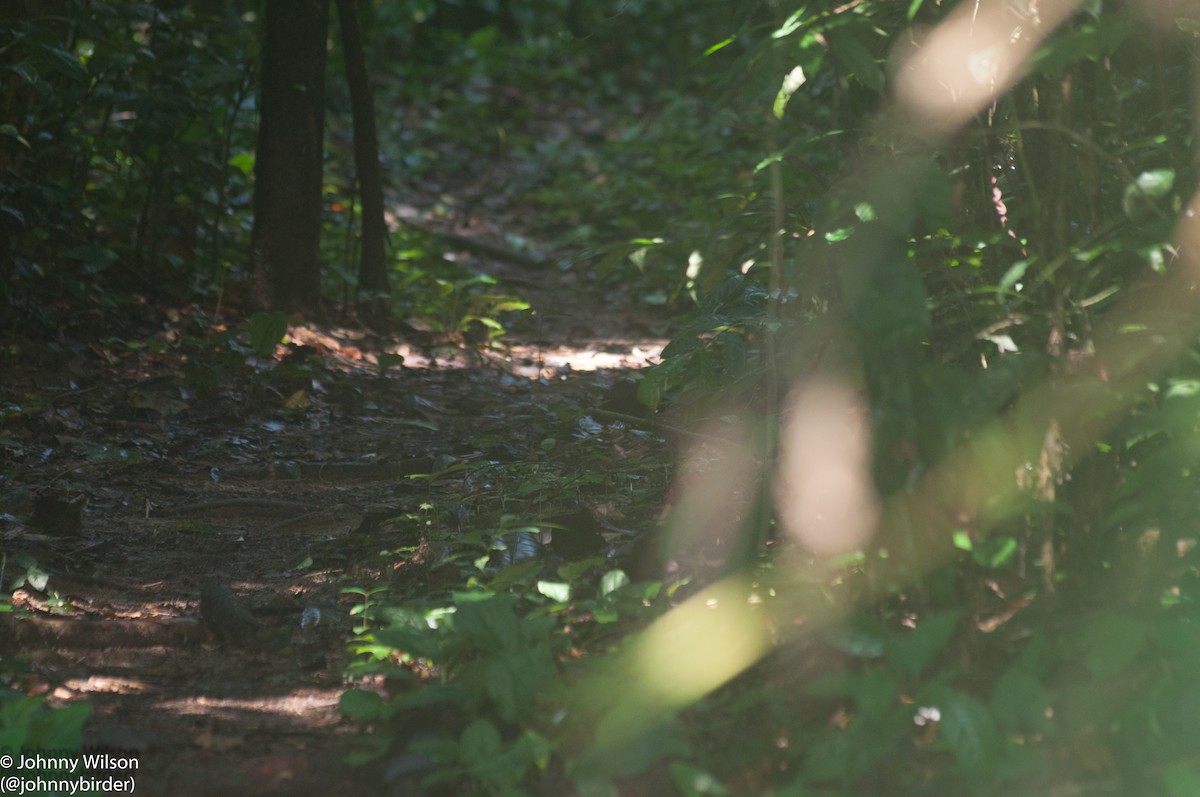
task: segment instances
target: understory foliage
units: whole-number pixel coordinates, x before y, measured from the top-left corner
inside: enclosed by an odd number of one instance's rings
[[[1008,39],[1038,38],[1022,77],[955,128],[903,116],[896,97],[922,32],[951,18],[952,4],[871,2],[756,5],[711,34],[689,74],[626,100],[645,113],[638,122],[606,131],[605,143],[549,153],[567,165],[535,195],[569,227],[600,278],[637,285],[639,299],[691,309],[656,367],[641,376],[638,397],[651,408],[667,402],[715,435],[741,440],[740,455],[718,450],[709,462],[728,479],[787,481],[778,424],[800,408],[792,387],[832,379],[860,401],[870,439],[867,466],[875,533],[822,559],[786,533],[786,498],[749,480],[750,505],[714,504],[752,544],[727,546],[721,569],[695,559],[661,579],[633,579],[612,564],[550,575],[530,564],[488,565],[433,605],[386,601],[359,648],[400,690],[388,701],[370,692],[347,692],[346,711],[375,725],[374,742],[441,765],[426,782],[449,793],[559,793],[565,779],[579,794],[616,794],[629,779],[655,783],[656,793],[801,795],[1055,792],[1192,794],[1200,785],[1193,744],[1197,728],[1195,462],[1199,388],[1194,326],[1172,285],[1188,256],[1176,227],[1194,189],[1189,19],[1162,16],[1138,3],[1085,3],[1054,31],[1033,8],[1008,11]],[[450,706],[460,718],[432,735],[417,730],[430,705]],[[595,195],[598,212],[584,216],[563,195]],[[689,511],[686,487],[674,495],[676,517]],[[670,513],[657,534],[682,535]],[[722,600],[746,607],[718,614]]]
[[[638,376],[637,398],[670,422],[617,428],[565,411],[520,455],[457,461],[423,477],[432,485],[451,475],[487,499],[451,505],[433,491],[421,510],[387,521],[407,535],[376,563],[392,580],[348,587],[359,602],[343,711],[365,725],[356,756],[432,794],[924,795],[928,794],[1200,794],[1200,633],[1197,629],[1200,391],[1190,200],[1195,189],[1195,11],[1151,2],[1084,0],[1058,23],[1045,3],[965,2],[457,2],[367,3],[393,186],[503,162],[508,196],[473,198],[482,207],[521,202],[527,229],[553,244],[553,268],[576,269],[603,287],[676,314],[661,364]],[[240,284],[252,166],[253,38],[239,4],[67,3],[63,15],[4,18],[7,122],[0,126],[0,214],[8,242],[2,263],[6,307],[54,327],[62,294],[104,305],[115,291],[194,290],[212,298]],[[444,258],[426,232],[401,230],[393,242],[397,318],[417,316],[439,332],[503,328],[499,316],[524,305]],[[960,76],[923,71],[940,26],[967,19],[1000,8],[999,50],[975,53],[981,98],[961,120],[935,102]],[[327,297],[337,300],[353,279],[353,179],[334,167],[328,188]],[[688,425],[674,489],[653,462],[613,463],[614,436]],[[598,529],[592,514],[555,517],[572,503],[622,510]],[[996,63],[1033,42],[1011,81]],[[347,162],[342,132],[331,137],[329,162]],[[791,501],[825,516],[786,517]],[[559,126],[555,114],[588,117]]]

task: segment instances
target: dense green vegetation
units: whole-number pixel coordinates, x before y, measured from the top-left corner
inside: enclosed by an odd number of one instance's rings
[[[1197,545],[1200,391],[1195,265],[1195,17],[1143,3],[763,2],[364,2],[391,200],[430,182],[504,162],[508,194],[485,200],[520,211],[523,232],[551,244],[555,263],[677,319],[661,364],[638,377],[641,402],[701,431],[680,443],[709,471],[671,492],[653,460],[611,462],[609,440],[572,433],[585,410],[530,421],[544,438],[539,455],[455,464],[494,488],[468,507],[435,503],[392,521],[409,540],[379,561],[422,560],[388,583],[347,585],[361,600],[348,680],[388,686],[346,691],[342,710],[365,725],[358,756],[392,761],[436,794],[1166,794],[1200,794],[1200,552]],[[255,115],[255,11],[238,3],[103,3],[63,0],[53,13],[23,2],[3,12],[4,119],[0,120],[0,265],[8,325],[68,345],[141,303],[193,304],[211,317],[238,307],[247,282]],[[392,238],[392,313],[450,336],[482,323],[493,337],[517,322],[518,293],[439,257],[437,237],[402,225]],[[322,291],[332,307],[348,309],[355,269],[353,172],[344,91],[331,58]],[[586,545],[549,560],[514,555],[548,497],[572,494],[595,507],[619,497],[638,538],[613,559]],[[926,34],[956,20],[979,26],[973,75]],[[244,326],[270,350],[283,321],[260,314]],[[197,368],[231,368],[210,349]]]

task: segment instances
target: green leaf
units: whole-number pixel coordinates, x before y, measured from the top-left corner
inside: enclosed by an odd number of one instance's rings
[[[857,34],[842,30],[827,34],[832,55],[845,71],[850,72],[861,84],[878,93],[883,93],[885,86],[885,76],[874,55],[859,39]]]
[[[1045,730],[1051,723],[1045,712],[1051,703],[1049,694],[1039,681],[1020,663],[1009,668],[997,682],[993,690],[990,702],[992,712],[998,723],[1007,729],[1026,731]]]
[[[402,366],[405,359],[402,354],[386,353],[382,353],[377,356],[377,363],[381,376],[385,375],[389,368]]]
[[[456,631],[461,634],[482,650],[488,652],[499,652],[516,649],[523,645],[523,641],[519,619],[515,612],[511,599],[506,596],[497,596],[481,600],[461,603],[453,616],[453,624]]]
[[[1166,794],[1170,797],[1194,797],[1200,794],[1200,771],[1187,759],[1170,763],[1162,769],[1162,777]]]
[[[922,616],[917,623],[916,628],[889,638],[886,648],[888,658],[901,672],[912,675],[918,675],[925,669],[936,654],[941,651],[953,634],[963,615],[962,611],[956,610]]]
[[[779,39],[788,36],[801,26],[803,17],[806,11],[806,7],[802,6],[790,15],[779,28],[771,34],[771,39]]]
[[[674,761],[668,766],[672,779],[682,795],[686,797],[703,797],[710,795],[717,797],[724,797],[731,793],[714,776],[693,764],[681,761]]]
[[[485,666],[485,675],[487,694],[495,704],[502,719],[509,722],[517,722],[534,708],[534,702],[554,677],[555,672],[552,654],[547,647],[531,647],[526,649],[511,651],[490,657]]]
[[[383,700],[377,693],[359,689],[349,689],[343,693],[339,699],[339,710],[351,719],[360,722],[369,722],[379,718],[383,712],[384,706]]]
[[[1160,200],[1170,195],[1174,185],[1175,173],[1173,169],[1160,169],[1141,173],[1134,181],[1126,187],[1122,203],[1124,212],[1131,217],[1137,215],[1140,211],[1152,207],[1153,200]]]
[[[933,701],[940,714],[940,731],[942,737],[963,766],[970,768],[979,767],[993,756],[998,747],[1000,737],[994,720],[988,708],[978,701],[947,689],[939,690]]]
[[[826,639],[837,648],[848,655],[865,658],[878,658],[883,655],[888,635],[878,622],[864,617],[854,617],[826,631]]]
[[[251,348],[262,357],[274,352],[275,348],[283,339],[287,332],[288,326],[288,316],[278,311],[264,313],[257,313],[250,318],[247,329]]]
[[[972,551],[972,559],[982,567],[993,569],[1001,568],[1011,563],[1019,550],[1019,542],[1012,536],[992,535],[979,542]]]
[[[723,49],[737,39],[737,36],[731,36],[711,46],[704,51],[703,56],[707,57]]]
[[[500,753],[502,748],[501,736],[495,726],[489,720],[480,718],[475,720],[464,729],[460,741],[460,761],[469,764],[473,762],[494,760]]]
[[[81,261],[87,273],[93,275],[99,274],[105,271],[119,259],[117,253],[106,247],[94,244],[89,244],[68,249],[62,253],[65,257]]]
[[[245,176],[250,176],[254,171],[256,159],[254,153],[244,152],[233,155],[227,163],[237,169]]]
[[[616,591],[630,583],[629,576],[622,570],[616,568],[605,573],[601,578],[599,590],[601,596],[606,596]]]
[[[1019,260],[1007,269],[997,286],[996,291],[1002,298],[1009,294],[1013,289],[1022,279],[1031,263],[1029,260]]]
[[[550,599],[560,603],[565,603],[570,600],[571,592],[571,585],[568,583],[539,580],[536,586],[539,593]]]

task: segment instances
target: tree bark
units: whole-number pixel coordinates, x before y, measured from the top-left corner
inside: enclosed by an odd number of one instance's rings
[[[348,87],[351,101],[355,166],[359,185],[362,208],[362,247],[357,286],[360,310],[364,317],[376,321],[382,320],[386,309],[380,298],[390,293],[386,259],[386,233],[382,182],[373,96],[366,67],[361,30],[356,0],[337,0]]]
[[[252,236],[253,273],[251,299],[254,309],[292,311],[314,316],[321,315],[321,268],[319,252],[321,215],[324,115],[324,73],[328,27],[328,0],[266,0],[260,98],[260,121],[255,169],[254,226]]]

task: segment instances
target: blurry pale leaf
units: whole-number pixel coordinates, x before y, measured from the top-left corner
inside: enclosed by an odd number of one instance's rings
[[[723,797],[730,794],[729,790],[722,785],[714,776],[694,765],[683,761],[674,761],[669,766],[670,773],[676,786],[684,797],[704,797],[709,794],[718,797]]]
[[[542,580],[537,582],[537,589],[539,593],[550,599],[560,603],[564,603],[570,600],[571,590],[570,584],[561,582],[554,582]]]
[[[754,169],[754,173],[757,174],[772,164],[782,162],[783,158],[783,153],[776,153],[766,157],[756,164]]]
[[[889,659],[901,672],[911,675],[919,675],[930,663],[936,654],[942,650],[953,634],[962,616],[962,611],[950,611],[920,617],[914,629],[899,632],[887,640],[886,651]]]
[[[641,296],[641,301],[652,306],[664,306],[668,301],[668,296],[663,290],[655,290]]]
[[[867,222],[875,220],[876,216],[875,210],[871,204],[867,202],[860,202],[855,205],[855,215],[862,221]]]
[[[1131,184],[1126,187],[1122,204],[1124,212],[1130,216],[1137,214],[1139,210],[1149,207],[1149,201],[1161,199],[1169,195],[1173,187],[1175,176],[1174,170],[1168,169],[1160,169],[1143,172]]]
[[[1015,352],[1019,351],[1018,346],[1009,335],[998,334],[994,335],[987,335],[983,338],[995,344],[999,352]]]
[[[953,545],[960,550],[969,551],[973,550],[973,543],[968,533],[961,530],[956,530],[953,535]]]
[[[773,113],[777,119],[782,119],[787,105],[791,97],[807,80],[802,67],[796,65],[785,77],[773,103]]]
[[[1192,397],[1200,395],[1200,380],[1190,380],[1173,380],[1166,392],[1166,398],[1179,398]]]
[[[913,20],[923,4],[924,0],[911,0],[909,7],[906,13],[906,19],[911,22]]]
[[[603,596],[611,593],[630,583],[629,578],[623,570],[617,569],[606,572],[602,577],[600,583],[600,595]]]
[[[854,233],[854,228],[839,228],[825,233],[824,237],[829,242],[838,242],[847,240]]]
[[[299,389],[294,392],[288,397],[284,403],[285,409],[306,409],[309,405],[309,401],[307,396],[307,392],[303,389]]]
[[[777,39],[785,37],[789,35],[800,27],[802,17],[805,15],[806,8],[802,5],[798,10],[791,14],[780,27],[772,33],[772,38]]]
[[[16,127],[11,124],[0,124],[0,136],[12,139],[16,141],[27,149],[31,148],[29,144],[19,133]]]
[[[1013,264],[1006,272],[997,286],[997,292],[1002,298],[1011,291],[1024,276],[1030,264],[1029,260],[1020,260]]]

